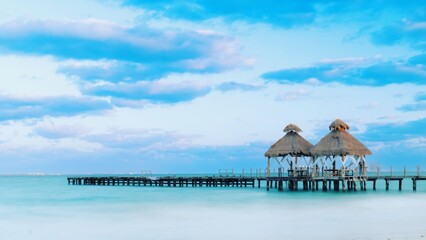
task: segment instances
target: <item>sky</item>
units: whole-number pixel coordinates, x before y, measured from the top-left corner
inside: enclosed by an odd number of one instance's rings
[[[335,1],[331,0],[282,1],[162,0],[154,1],[132,0],[40,0],[36,2],[28,0],[0,1],[0,174],[38,173],[62,174],[79,173],[138,173],[149,170],[155,173],[215,173],[220,169],[248,170],[265,169],[266,161],[264,154],[272,144],[284,135],[283,130],[288,123],[296,123],[303,131],[301,135],[314,144],[329,132],[328,125],[339,117],[351,127],[349,131],[374,153],[366,158],[370,167],[401,169],[404,165],[413,170],[419,165],[426,168],[426,0]]]

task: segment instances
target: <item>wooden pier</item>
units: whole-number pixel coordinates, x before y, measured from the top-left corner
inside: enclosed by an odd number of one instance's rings
[[[265,187],[268,191],[273,188],[283,191],[287,189],[291,191],[296,191],[300,190],[309,191],[363,191],[367,190],[367,182],[372,182],[372,189],[376,190],[377,181],[385,181],[385,190],[389,190],[391,182],[398,182],[398,190],[402,190],[402,186],[403,180],[412,180],[412,190],[417,191],[417,181],[425,181],[426,177],[416,176],[346,176],[313,177],[303,176],[261,177],[254,177],[232,176],[227,177],[217,176],[193,177],[195,176],[181,177],[170,176],[154,178],[155,177],[133,176],[112,176],[102,177],[86,176],[84,177],[67,177],[68,185],[87,185],[110,186],[140,186],[173,187],[258,187]]]
[[[68,185],[91,185],[114,186],[154,186],[165,187],[163,186],[172,187],[245,187],[255,187],[256,179],[260,185],[260,180],[253,177],[171,177],[173,176],[167,177],[154,178],[146,177],[112,177],[68,177]]]

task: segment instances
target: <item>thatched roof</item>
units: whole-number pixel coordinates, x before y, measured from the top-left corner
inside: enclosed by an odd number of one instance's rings
[[[349,125],[348,125],[343,121],[341,119],[337,119],[331,123],[329,127],[329,130],[348,130],[350,129]]]
[[[265,153],[265,157],[276,157],[289,155],[298,156],[310,156],[309,151],[313,145],[303,138],[297,133],[302,131],[297,125],[293,124],[289,124],[289,125],[285,127],[284,132],[286,132],[285,136],[280,139],[270,147],[268,151]]]
[[[331,123],[329,127],[331,132],[321,139],[309,152],[314,156],[341,156],[350,155],[361,156],[370,155],[373,153],[354,137],[346,131],[350,128],[346,123],[339,119],[338,119]]]
[[[297,125],[293,124],[290,124],[286,126],[283,131],[287,133],[288,132],[292,131],[297,132],[302,132],[302,131]]]

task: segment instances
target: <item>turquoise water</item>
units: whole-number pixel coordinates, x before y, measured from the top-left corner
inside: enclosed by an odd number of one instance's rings
[[[391,183],[391,191],[385,192],[383,182],[379,182],[377,191],[373,191],[370,184],[366,192],[287,192],[279,192],[274,189],[268,192],[263,188],[188,188],[108,186],[67,186],[66,176],[1,176],[0,181],[0,239],[77,239],[81,240],[96,239],[261,239],[285,239],[289,238],[300,239],[425,239],[426,233],[426,182],[418,182],[418,191],[412,192],[411,180],[403,182],[404,190],[399,192],[397,182]]]

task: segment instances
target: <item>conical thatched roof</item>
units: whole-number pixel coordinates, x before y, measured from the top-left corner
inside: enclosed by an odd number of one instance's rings
[[[361,156],[370,155],[373,153],[354,137],[346,131],[350,128],[346,123],[339,119],[338,119],[330,124],[329,128],[331,132],[321,139],[309,152],[314,156],[339,156],[350,155]]]
[[[287,133],[288,132],[293,131],[299,133],[297,132],[302,132],[302,131],[297,125],[293,124],[290,124],[286,126],[283,131]]]
[[[297,133],[302,131],[297,125],[293,124],[289,124],[289,125],[285,127],[284,132],[286,132],[286,135],[273,144],[265,154],[265,157],[276,157],[289,155],[298,156],[310,156],[309,151],[313,145],[303,138]]]
[[[331,123],[329,127],[329,130],[348,130],[350,129],[349,125],[348,125],[343,121],[341,119],[337,119]]]

